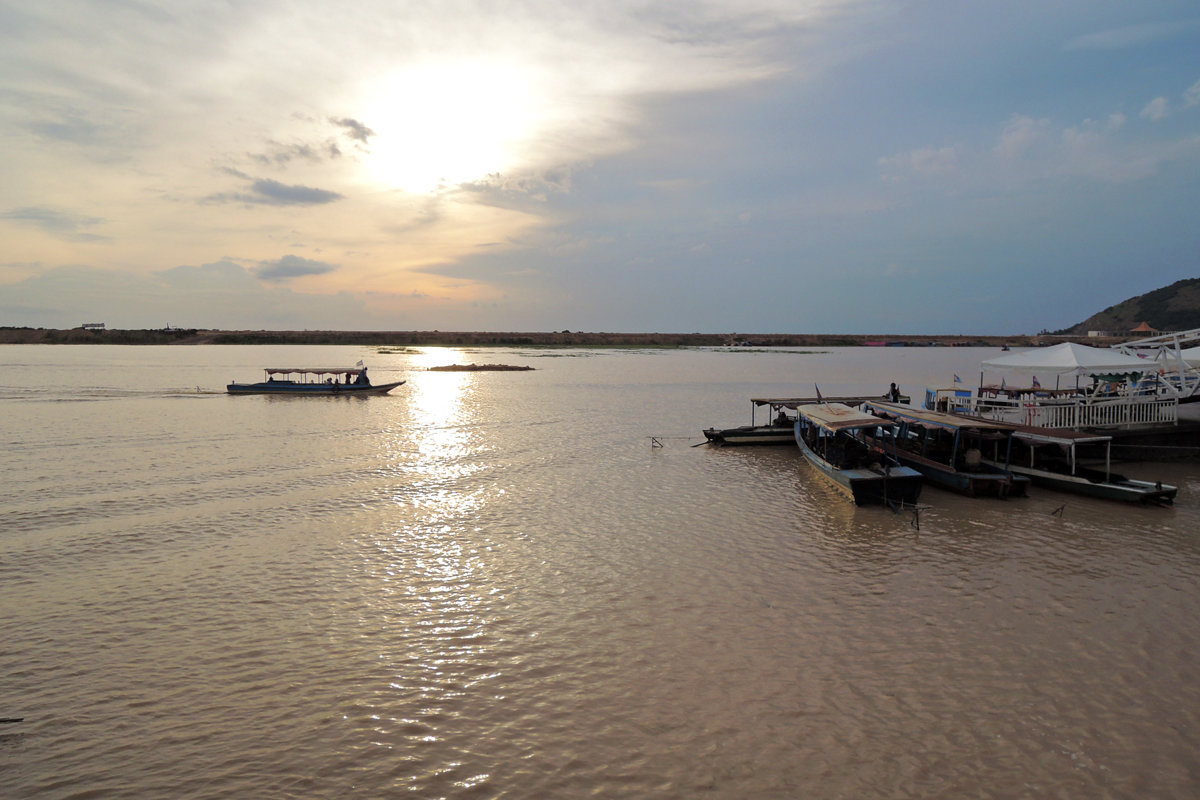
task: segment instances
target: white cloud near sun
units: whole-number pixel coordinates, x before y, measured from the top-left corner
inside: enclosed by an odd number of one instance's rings
[[[4,226],[24,228],[27,240],[10,254],[12,262],[35,263],[49,250],[74,253],[70,261],[152,272],[163,260],[204,264],[215,245],[250,262],[271,262],[290,255],[339,267],[299,278],[327,291],[339,281],[370,278],[400,289],[416,264],[445,262],[486,242],[503,244],[536,224],[524,202],[520,211],[500,209],[488,186],[544,203],[547,194],[568,189],[573,170],[634,146],[634,126],[650,97],[753,82],[788,68],[773,38],[854,4],[851,0],[578,4],[492,3],[452,0],[434,5],[365,0],[352,6],[271,0],[247,5],[216,5],[200,0],[178,0],[158,9],[132,3],[65,0],[50,4],[0,4],[6,26],[0,35],[0,125],[9,144]],[[439,214],[413,213],[413,196],[441,196]],[[389,232],[422,228],[423,256]],[[170,256],[152,249],[164,231],[176,231]],[[155,232],[134,243],[139,214]]]

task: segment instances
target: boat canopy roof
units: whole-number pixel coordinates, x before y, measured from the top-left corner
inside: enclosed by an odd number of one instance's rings
[[[1013,432],[1016,426],[1006,423],[916,408],[891,403],[872,401],[865,405],[870,409],[884,415],[928,427],[938,427],[950,430],[969,430]]]
[[[1102,443],[1113,441],[1111,436],[1066,429],[1054,429],[1026,426],[1012,426],[1014,430],[1013,435],[1033,445],[1048,444],[1054,444],[1069,448],[1082,444]]]
[[[279,374],[291,374],[295,373],[314,374],[348,374],[356,376],[367,370],[365,367],[316,368],[309,367],[305,368],[265,368],[265,372],[270,375]]]
[[[802,405],[797,408],[798,414],[818,425],[832,432],[861,428],[888,427],[896,424],[879,417],[856,409],[841,403],[823,403],[819,404]]]

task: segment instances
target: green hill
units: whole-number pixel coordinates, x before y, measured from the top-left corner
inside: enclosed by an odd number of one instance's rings
[[[1159,331],[1177,331],[1200,328],[1200,278],[1182,280],[1170,285],[1124,301],[1110,307],[1059,333],[1081,335],[1097,330],[1125,334],[1144,322]]]

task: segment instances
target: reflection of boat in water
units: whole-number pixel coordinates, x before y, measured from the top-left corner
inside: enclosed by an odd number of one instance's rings
[[[1030,479],[1023,475],[1015,475],[1005,465],[1009,462],[1013,425],[873,401],[863,405],[865,409],[898,425],[873,431],[864,428],[864,433],[876,447],[889,451],[893,448],[900,462],[921,472],[928,480],[941,487],[968,496],[993,496],[1001,498],[1025,495]],[[986,463],[982,457],[986,449],[993,463]]]
[[[797,407],[798,419],[794,427],[794,439],[807,460],[858,505],[873,504],[895,505],[916,503],[922,487],[922,476],[920,472],[902,465],[893,457],[866,444],[857,434],[862,430],[895,427],[896,423],[888,422],[839,402]]]
[[[1011,458],[1006,466],[1009,471],[1027,477],[1036,485],[1052,489],[1105,499],[1148,504],[1171,504],[1177,493],[1177,487],[1163,483],[1131,479],[1111,471],[1111,437],[1083,432],[1020,427],[1013,434]],[[1086,467],[1079,464],[1077,449],[1081,445],[1104,446],[1106,455],[1104,469]],[[985,462],[1000,465],[985,458]]]
[[[402,381],[373,385],[367,375],[367,367],[361,365],[351,368],[265,368],[265,380],[257,383],[229,383],[226,391],[231,394],[341,395],[356,395],[385,394],[406,382]]]

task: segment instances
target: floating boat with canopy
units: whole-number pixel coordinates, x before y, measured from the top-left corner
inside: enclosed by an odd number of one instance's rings
[[[797,419],[795,412],[799,407],[820,403],[840,403],[851,407],[855,407],[868,400],[877,398],[864,396],[825,397],[751,398],[751,418],[750,425],[726,428],[707,428],[702,431],[710,445],[792,445],[796,442],[793,429]],[[767,421],[759,423],[756,412],[765,405],[768,409]],[[908,403],[910,398],[906,395],[900,395],[900,401]]]
[[[231,394],[339,395],[372,395],[385,394],[406,382],[400,381],[383,384],[372,384],[367,374],[367,368],[360,363],[357,367],[323,368],[266,368],[263,381],[255,383],[229,383],[226,391]]]
[[[862,408],[895,425],[875,430],[864,428],[863,432],[875,447],[887,451],[894,450],[900,463],[918,470],[926,479],[943,488],[969,496],[991,496],[1001,498],[1025,495],[1030,481],[1027,476],[1014,474],[1007,466],[1011,455],[1013,425],[881,402],[868,402]],[[993,463],[984,463],[983,452],[989,453]]]
[[[895,457],[868,445],[857,434],[865,429],[892,428],[897,425],[839,402],[799,406],[796,410],[798,418],[794,426],[794,438],[806,460],[858,505],[879,504],[891,506],[914,505],[919,497],[923,481],[921,473],[900,464]]]
[[[984,455],[983,462],[1027,477],[1037,486],[1096,498],[1153,505],[1171,505],[1177,495],[1178,487],[1158,481],[1135,480],[1111,470],[1111,436],[1076,431],[1017,426],[1013,432],[1011,457],[1005,465]],[[1086,445],[1104,448],[1105,456],[1103,467],[1082,465],[1077,449]]]

